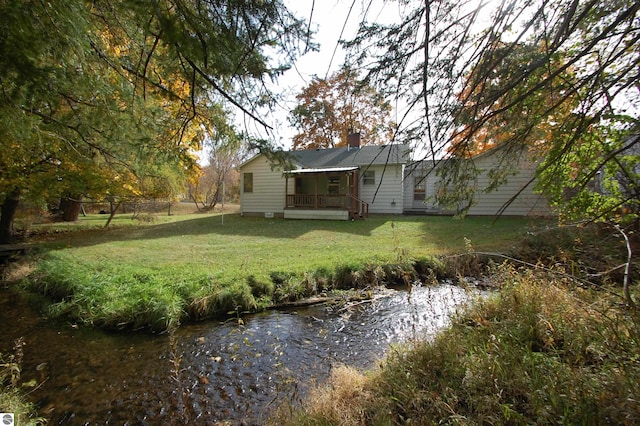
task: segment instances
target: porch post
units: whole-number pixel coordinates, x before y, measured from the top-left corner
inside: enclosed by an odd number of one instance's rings
[[[315,180],[314,207],[316,210],[318,207],[318,174],[316,173],[314,173]]]
[[[284,204],[285,209],[288,208],[288,188],[289,174],[285,174],[285,206]]]
[[[357,214],[361,214],[360,210],[359,183],[359,169],[354,170],[353,183],[353,194],[354,198],[352,202],[353,202],[354,206],[354,210]]]
[[[360,198],[359,195],[359,171],[357,168],[354,173],[354,188],[353,192],[355,197],[358,199]]]
[[[350,172],[346,172],[345,174],[346,178],[346,206],[350,212],[352,211],[351,206],[351,198],[349,195],[351,192],[351,185],[350,181],[351,177],[351,173]]]
[[[354,208],[355,202],[354,198],[355,194],[353,193],[354,187],[354,171],[347,173],[347,186],[348,196],[347,200],[349,208],[350,213],[353,214],[354,212]]]

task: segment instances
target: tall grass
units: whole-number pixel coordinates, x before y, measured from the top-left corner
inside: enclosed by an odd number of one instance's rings
[[[413,262],[358,265],[338,265],[333,270],[322,268],[303,274],[272,272],[268,280],[259,280],[253,275],[222,284],[213,275],[171,268],[146,268],[142,266],[86,263],[82,259],[70,258],[70,253],[55,251],[41,257],[24,282],[25,289],[44,296],[52,302],[48,307],[49,315],[103,328],[146,328],[156,331],[171,329],[186,320],[199,320],[216,316],[263,310],[268,307],[335,290],[354,289],[366,289],[380,285],[396,284],[407,285],[418,279],[432,283],[441,273],[442,266],[436,258],[423,258]]]
[[[18,339],[14,344],[13,353],[9,354],[4,354],[0,353],[0,412],[14,414],[15,424],[27,426],[45,424],[45,420],[37,416],[34,405],[28,402],[25,396],[26,389],[34,384],[28,383],[21,385],[20,380],[22,365],[23,350],[22,347],[24,343],[22,339]]]
[[[431,341],[423,341],[395,348],[379,369],[363,375],[350,370],[337,369],[328,383],[312,392],[305,408],[287,416],[284,410],[275,420],[279,423],[316,425],[415,424],[640,424],[640,362],[640,312],[628,310],[604,293],[576,287],[554,275],[515,271],[505,266],[495,278],[502,280],[503,290],[489,298],[479,300],[457,317],[451,326]],[[353,378],[352,392],[345,392],[345,376]]]

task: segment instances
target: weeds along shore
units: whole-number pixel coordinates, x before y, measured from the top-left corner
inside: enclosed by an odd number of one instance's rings
[[[394,347],[376,369],[363,373],[346,366],[335,368],[329,380],[311,391],[301,407],[281,406],[272,419],[272,424],[309,425],[434,424],[640,424],[640,365],[637,360],[640,349],[640,311],[625,306],[616,295],[602,290],[577,286],[574,281],[554,273],[537,271],[520,271],[505,265],[497,269],[493,279],[500,281],[501,290],[486,298],[480,299],[457,316],[449,327],[429,341],[417,341]]]
[[[319,301],[364,298],[374,289],[381,286],[410,286],[416,283],[434,284],[447,277],[456,278],[447,274],[447,265],[436,257],[382,264],[356,265],[338,265],[332,271],[325,268],[301,274],[282,272],[272,272],[268,279],[258,279],[254,275],[229,283],[218,283],[206,276],[174,275],[170,271],[112,270],[105,266],[97,275],[92,268],[79,266],[77,260],[69,261],[60,253],[50,253],[30,268],[27,278],[23,279],[21,285],[35,303],[39,303],[51,318],[108,329],[142,329],[154,332],[162,332],[185,322],[250,313],[286,306],[311,298]]]
[[[11,287],[20,288],[51,317],[97,327],[164,331],[185,322],[216,316],[263,310],[280,303],[284,304],[317,294],[345,296],[344,290],[365,293],[374,285],[409,285],[419,281],[428,285],[446,279],[467,283],[467,277],[487,277],[486,282],[498,291],[468,307],[453,320],[452,325],[430,341],[417,341],[394,347],[376,369],[363,373],[348,367],[336,368],[328,382],[313,389],[300,407],[284,400],[270,421],[275,424],[426,424],[437,423],[492,424],[561,423],[636,424],[640,422],[637,385],[640,381],[640,368],[636,358],[640,350],[640,317],[637,310],[628,306],[621,294],[622,267],[626,251],[617,235],[604,227],[576,228],[544,227],[512,234],[508,251],[475,244],[478,235],[463,239],[463,245],[436,255],[413,257],[394,234],[400,226],[375,225],[388,231],[375,240],[391,240],[391,259],[374,254],[368,263],[351,256],[348,262],[333,262],[333,268],[322,265],[310,270],[295,270],[309,261],[292,263],[292,271],[275,267],[268,273],[245,265],[246,271],[259,271],[230,282],[196,268],[148,266],[141,262],[107,261],[111,243],[90,252],[86,246],[45,250],[5,267],[3,279]],[[638,301],[638,263],[631,258],[632,297]],[[131,247],[117,245],[114,250],[130,253]],[[134,246],[137,251],[148,241],[137,239]],[[485,223],[472,223],[486,234]],[[136,261],[148,255],[151,251],[136,254]],[[162,249],[155,256],[169,259]]]
[[[499,290],[477,300],[458,313],[449,326],[430,340],[420,339],[393,347],[374,369],[364,372],[345,366],[336,367],[328,380],[312,389],[301,405],[281,404],[271,418],[270,424],[300,425],[451,424],[640,424],[640,362],[640,309],[628,303],[622,291],[623,266],[630,261],[632,300],[640,299],[640,267],[634,258],[625,258],[624,244],[606,227],[556,229],[526,236],[508,257],[508,261],[491,268],[491,280]],[[482,264],[475,253],[455,267],[464,269]]]

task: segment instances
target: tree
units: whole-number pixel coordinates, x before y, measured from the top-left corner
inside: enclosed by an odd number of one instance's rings
[[[232,107],[262,123],[256,112],[271,100],[262,79],[277,77],[296,56],[298,41],[305,38],[302,22],[291,15],[280,0],[256,2],[234,1],[188,1],[156,0],[149,2],[89,2],[82,0],[25,1],[0,2],[0,131],[2,147],[0,157],[1,242],[9,241],[16,202],[22,195],[50,197],[52,192],[75,199],[82,195],[121,197],[159,187],[148,183],[175,179],[177,170],[181,174],[193,172],[198,168],[192,151],[200,148],[205,134],[227,124],[232,118]]]
[[[615,0],[582,2],[578,0],[540,1],[510,0],[498,3],[490,16],[485,13],[486,4],[466,1],[398,2],[401,18],[398,22],[386,25],[362,21],[357,38],[345,44],[351,51],[349,62],[354,66],[368,66],[365,80],[382,89],[385,96],[395,95],[406,107],[401,116],[398,138],[417,142],[434,160],[447,153],[465,159],[481,148],[478,143],[484,141],[505,147],[501,152],[509,156],[534,147],[542,161],[537,173],[543,183],[539,188],[550,195],[572,175],[570,164],[582,164],[580,183],[586,188],[592,176],[621,160],[623,142],[638,128],[638,72],[640,61],[640,27],[637,22],[640,3],[628,0]],[[443,168],[443,182],[462,182],[460,186],[468,188],[479,171],[466,161],[449,162],[460,167]],[[495,169],[488,174],[496,186],[506,175]],[[497,167],[513,167],[513,158],[506,158]],[[472,191],[462,191],[460,197],[473,197]],[[596,197],[584,197],[582,202],[590,204]],[[599,158],[593,155],[593,146],[598,146]],[[584,206],[576,212],[591,211]],[[613,192],[602,192],[604,198]],[[588,215],[592,219],[605,217]]]
[[[515,139],[526,141],[527,147],[544,149],[545,142],[553,139],[557,126],[568,118],[579,103],[578,94],[572,90],[576,75],[571,68],[565,68],[561,58],[551,58],[545,67],[539,68],[524,81],[500,96],[503,82],[510,81],[524,69],[531,67],[538,61],[545,60],[543,47],[526,44],[509,45],[503,44],[486,54],[466,78],[463,91],[457,94],[459,105],[456,109],[455,124],[450,144],[445,151],[452,156],[470,158],[481,153],[506,144]],[[562,78],[550,79],[549,75],[558,71],[561,67],[565,70],[557,73]],[[523,94],[528,94],[521,101]],[[484,119],[477,120],[478,115]]]
[[[348,68],[344,68],[326,79],[315,77],[309,85],[296,97],[299,103],[297,107],[291,111],[290,122],[300,132],[293,137],[293,149],[310,149],[346,146],[348,133],[359,131],[365,144],[382,144],[390,142],[393,138],[395,126],[391,119],[391,105],[372,87],[358,80],[358,73]]]
[[[209,157],[209,163],[202,167],[202,172],[196,182],[189,185],[189,194],[199,211],[205,212],[212,211],[223,199],[228,193],[228,191],[235,193],[239,185],[240,178],[238,172],[234,169],[239,164],[237,163],[238,153],[230,153],[221,151],[213,151]]]
[[[208,156],[207,164],[201,168],[201,172],[188,186],[189,195],[196,205],[199,211],[212,211],[227,193],[239,193],[240,177],[236,169],[242,161],[244,155],[240,148],[242,137],[237,135],[234,130],[225,133],[220,133],[211,136],[215,141]]]

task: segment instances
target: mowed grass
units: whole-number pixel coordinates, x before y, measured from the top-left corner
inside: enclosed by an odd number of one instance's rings
[[[364,268],[465,251],[469,241],[477,251],[506,251],[532,227],[546,226],[547,222],[518,218],[468,218],[461,220],[445,217],[374,216],[362,221],[307,221],[260,218],[218,214],[149,215],[133,227],[130,215],[118,218],[111,230],[98,229],[106,220],[105,215],[88,215],[74,225],[74,231],[50,234],[35,261],[35,268],[26,281],[29,290],[46,296],[55,303],[49,307],[50,314],[105,327],[149,327],[162,330],[186,319],[196,319],[235,310],[258,310],[277,302],[310,295],[329,289],[340,272],[355,273]]]
[[[141,267],[179,269],[183,271],[199,271],[217,275],[221,281],[234,281],[250,275],[266,279],[273,270],[298,273],[324,267],[332,268],[339,264],[347,264],[397,260],[398,256],[417,257],[455,253],[466,251],[465,238],[478,250],[502,250],[511,246],[528,230],[545,222],[518,218],[504,218],[494,222],[494,218],[467,218],[459,221],[448,217],[375,216],[363,221],[324,221],[269,219],[216,214],[212,215],[189,215],[173,217],[174,223],[149,224],[103,231],[99,230],[68,233],[47,244],[47,250],[68,253],[86,262],[133,264]],[[88,216],[80,221],[90,222],[96,218]]]

